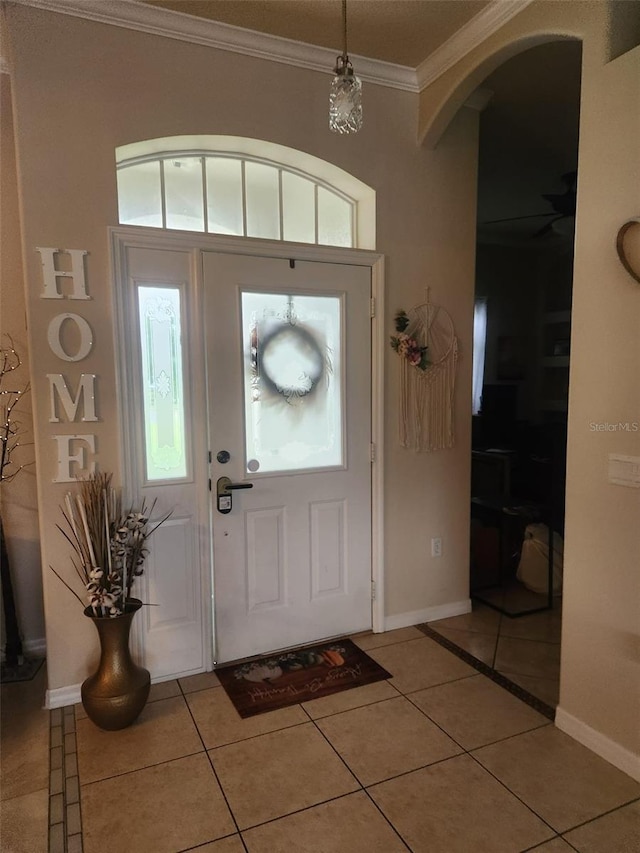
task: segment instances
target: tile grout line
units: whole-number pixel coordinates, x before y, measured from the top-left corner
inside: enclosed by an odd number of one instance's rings
[[[366,793],[366,790],[354,771],[349,767],[344,759],[330,742],[323,731],[317,725],[315,720],[311,718],[307,710],[303,707],[302,703],[297,703],[289,707],[299,707],[303,713],[307,716],[307,720],[294,726],[289,726],[284,729],[280,729],[275,731],[282,731],[311,723],[336,755],[359,786],[359,790],[344,793],[301,808],[283,815],[278,816],[248,827],[244,831],[248,831],[285,818],[311,810],[320,805],[336,801],[356,793],[360,790]],[[261,737],[264,735],[258,735],[254,737]],[[254,738],[242,739],[245,740],[250,740]]]
[[[555,718],[555,709],[551,706],[514,682],[506,676],[491,667],[454,643],[446,637],[440,634],[425,623],[418,627],[430,638],[497,684],[553,722]]]
[[[561,831],[562,836],[581,828],[623,809],[635,803],[640,803],[640,797],[636,797],[624,803],[623,803],[580,823]],[[567,839],[562,838],[568,843]]]
[[[77,732],[75,706],[71,705],[65,707],[63,713],[65,736],[65,787],[66,825],[67,835],[66,840],[68,853],[83,853],[82,816],[77,741]],[[67,744],[69,749],[67,754]]]
[[[221,837],[212,842],[207,842],[186,848],[182,848],[176,853],[197,853],[212,844],[216,844],[219,842],[235,838],[240,838],[242,844],[243,842],[240,833],[231,833]],[[246,847],[244,849],[246,852]]]
[[[329,739],[325,732],[320,728],[315,719],[312,719],[307,710],[301,704],[300,706],[309,718],[317,730],[342,762],[346,768],[353,776],[363,792],[368,799],[373,805],[376,810],[381,814],[383,818],[405,847],[410,851],[410,847],[404,840],[397,829],[381,809],[370,794],[367,788],[358,777],[353,769],[349,767],[346,761]],[[372,704],[381,704],[379,702],[395,700],[403,695],[398,691],[399,697],[392,697],[388,700],[380,700]],[[390,684],[390,680],[386,678],[386,683]],[[342,796],[349,796],[347,794]]]
[[[50,711],[49,778],[48,841],[48,853],[83,853],[80,793],[77,759],[77,743],[74,706],[67,706]]]
[[[48,813],[47,837],[49,853],[55,853],[56,847],[64,852],[65,827],[65,818],[63,784],[64,776],[64,755],[62,745],[62,708],[49,711],[49,758]]]
[[[314,804],[297,809],[284,815],[280,815],[238,831],[243,844],[247,850],[242,833],[289,817],[298,814],[314,809],[318,806],[337,801],[360,791],[364,793],[382,815],[385,820],[408,850],[410,849],[406,844],[399,834],[397,830],[369,795],[366,787],[364,786],[355,773],[348,765],[344,759],[329,740],[323,731],[317,725],[315,720],[311,718],[307,710],[303,708],[301,703],[296,703],[293,707],[300,707],[303,712],[307,715],[308,720],[294,725],[275,730],[273,731],[283,731],[312,723],[316,729],[342,763],[355,780],[360,787],[356,791],[351,791],[331,797]],[[241,739],[240,741],[235,741],[232,743],[238,743],[264,736],[265,735],[257,735],[250,738]],[[226,802],[226,795],[223,787],[216,773],[216,777]],[[215,747],[208,751],[205,746],[205,750],[210,759],[209,752],[222,747]],[[232,810],[229,805],[229,809],[237,826]],[[398,697],[392,697],[393,699],[402,697],[402,694],[398,694]],[[371,704],[377,704],[380,702],[370,703]],[[193,720],[195,725],[197,726],[194,718]],[[212,768],[214,773],[215,775],[215,768]],[[387,700],[378,700],[382,702]],[[325,717],[319,719],[327,719]],[[267,735],[273,732],[268,732]],[[227,743],[222,746],[227,746]]]
[[[520,637],[502,633],[497,636],[501,639],[518,642],[530,643],[538,645],[555,647],[556,646],[561,646],[561,643],[542,639],[535,639],[528,637]]]
[[[201,743],[212,772],[223,798],[236,830],[238,836],[245,852],[249,853],[247,848],[234,813],[228,800],[225,790],[217,773],[211,756],[200,731],[186,696],[178,679],[178,686],[180,690],[182,698],[196,731]]]
[[[408,700],[412,706],[416,708],[420,713],[448,737],[452,740],[461,751],[457,756],[450,756],[411,770],[396,775],[372,784],[368,787],[364,785],[353,770],[338,751],[318,724],[318,720],[312,718],[306,708],[300,703],[297,704],[309,718],[310,722],[312,722],[323,738],[338,757],[348,771],[355,779],[360,786],[360,788],[384,818],[394,832],[405,846],[408,846],[396,828],[382,811],[377,804],[369,792],[368,788],[372,788],[378,785],[400,777],[405,776],[423,769],[439,764],[452,758],[467,754],[478,765],[492,776],[494,775],[484,767],[475,756],[454,738],[449,734],[435,721],[431,719],[427,713],[410,699],[410,694],[405,694],[398,690],[399,697],[391,697],[394,699],[402,697]],[[493,778],[509,793],[521,802],[524,807],[538,817],[554,834],[554,836],[559,836],[558,831],[539,815],[516,794],[508,788],[509,787],[495,776]],[[298,813],[315,807],[315,805],[298,810],[293,813]],[[531,731],[541,728],[550,723],[544,723],[539,726],[532,727]],[[367,704],[380,704],[386,701],[391,701],[391,699],[385,700],[377,700],[376,702]],[[348,713],[348,711],[342,711],[329,716],[336,716],[342,713]],[[512,737],[516,737],[517,734],[500,740],[508,740]],[[340,797],[332,798],[333,800],[350,795],[346,794]],[[464,654],[472,657],[468,652]],[[319,720],[326,719],[325,717],[319,718]],[[282,819],[280,818],[274,818],[273,820]],[[390,683],[389,678],[386,682]],[[265,823],[270,823],[270,820]],[[288,815],[283,816],[287,817]]]
[[[243,832],[249,832],[263,827],[289,818],[313,810],[318,807],[337,802],[360,792],[367,794],[367,788],[360,788],[360,789],[333,796],[308,806],[301,807],[285,814],[266,819],[257,824],[253,824],[240,831],[241,836]],[[390,822],[384,815],[386,823]],[[396,833],[397,835],[397,830],[390,824]],[[179,852],[184,853],[184,851]]]
[[[545,841],[540,844],[536,844],[532,846],[526,848],[521,851],[521,853],[535,853],[536,850],[540,850],[547,845],[554,841],[558,840],[563,841],[569,846],[572,851],[577,849],[571,845],[563,838],[561,834],[557,833],[554,837],[549,839]]]
[[[530,805],[524,801],[521,796],[514,791],[503,781],[499,778],[476,757],[472,752],[466,753],[475,763],[495,780],[502,787],[512,796],[516,799],[529,811],[534,815],[546,826],[552,831],[554,836],[559,836],[560,832],[544,818]],[[546,839],[545,843],[551,839]]]
[[[83,787],[87,788],[94,785],[132,775],[141,771],[154,768],[177,761],[195,756],[201,754],[203,750],[198,750],[194,752],[190,752],[173,758],[165,759],[136,768],[127,770],[107,776],[95,779],[89,782],[84,783]]]
[[[367,787],[361,781],[353,769],[349,766],[341,755],[318,724],[318,722],[329,717],[338,715],[341,713],[348,713],[348,711],[354,709],[347,709],[347,711],[337,712],[316,719],[312,717],[302,703],[298,703],[298,705],[320,733],[323,738],[328,744],[332,750],[338,757],[347,770],[355,779],[360,786],[360,790],[362,790],[376,809],[383,817],[385,821],[400,840],[405,847],[409,847],[408,846],[395,827],[380,808],[371,795]],[[456,755],[470,755],[470,751],[457,741],[442,728],[436,721],[432,720],[426,712],[412,701],[409,694],[403,693],[396,688],[394,688],[397,692],[397,696],[391,698],[407,698],[411,705],[448,737],[452,740],[461,751]],[[455,756],[449,756],[448,758],[437,761],[396,775],[387,779],[383,779],[376,783],[372,783],[369,787],[375,787],[375,786],[399,777],[408,775],[419,770],[438,764]],[[291,814],[295,814],[309,810],[320,804],[317,803],[312,806],[297,810]],[[385,700],[377,700],[371,703],[367,703],[367,706],[374,704],[380,704],[386,701],[390,701],[390,698]],[[330,802],[349,795],[349,793],[332,798],[325,802]],[[265,822],[263,823],[269,823],[289,816],[288,814]],[[500,783],[509,793],[515,796],[507,787],[504,783]],[[365,654],[378,649],[365,649]],[[549,724],[544,722],[541,726],[535,726],[532,730]],[[387,679],[387,682],[393,687],[391,680]],[[524,803],[523,804],[528,810],[533,811]],[[554,827],[548,827],[555,833]],[[475,763],[479,764],[478,759],[474,759]],[[464,680],[464,678],[473,676],[467,676],[457,680]],[[379,648],[384,648],[388,646],[382,646]],[[548,824],[543,819],[543,823]],[[252,829],[255,827],[250,827],[247,829]],[[259,823],[257,826],[263,825]]]
[[[491,666],[492,669],[496,670],[496,661],[498,654],[498,646],[499,646],[502,624],[504,618],[504,614],[500,613],[497,628],[494,647],[494,651]]]
[[[328,738],[324,732],[318,725],[318,720],[325,719],[343,712],[338,712],[316,719],[312,718],[303,703],[296,703],[293,707],[299,707],[303,713],[308,717],[306,721],[289,726],[274,731],[283,731],[312,723],[316,730],[326,742],[359,786],[359,790],[363,792],[388,824],[407,850],[411,850],[396,829],[369,794],[366,788],[355,773],[349,766]],[[286,818],[296,814],[299,814],[313,809],[320,805],[336,801],[358,792],[357,790],[341,794],[322,801],[273,818],[255,825],[248,827],[244,830],[238,830],[242,842],[245,850],[247,850],[245,842],[242,833]],[[236,825],[235,817],[228,803],[222,784],[215,773],[215,769],[209,752],[205,745],[205,750],[212,765],[212,768]],[[390,684],[389,678],[384,680],[396,691],[397,696],[391,697],[392,699],[400,698],[404,695]],[[254,739],[264,735],[256,735],[250,738],[243,738],[231,743],[239,743]],[[204,742],[200,733],[195,719],[192,713],[192,718],[204,746]],[[387,700],[377,700],[368,704],[378,704]],[[191,714],[187,699],[187,695],[183,693],[186,703]],[[212,750],[222,747],[215,747],[210,750]],[[230,744],[224,744],[223,746],[227,746]],[[182,685],[179,686],[182,691]]]
[[[466,753],[468,753],[475,749],[479,749],[509,740],[520,735],[543,728],[552,724],[548,720],[513,734],[500,737],[496,740],[485,743],[469,748],[467,748],[461,743],[436,720],[432,718],[426,710],[418,705],[411,697],[411,696],[420,691],[415,691],[414,693],[403,696],[434,725],[447,737],[451,740]],[[423,690],[429,690],[433,688],[429,687]],[[443,685],[435,685],[436,687]]]
[[[453,758],[467,755],[473,759],[482,769],[487,770],[464,746],[457,741],[449,734],[436,722],[432,720],[425,711],[417,706],[410,700],[408,695],[400,693],[397,697],[391,697],[392,699],[407,698],[413,706],[457,745],[461,751],[455,755],[440,759],[410,770],[399,773],[392,776],[373,783],[367,786],[362,783],[353,769],[347,763],[343,757],[338,751],[321,728],[317,725],[318,721],[310,717],[308,712],[299,702],[298,705],[309,718],[324,739],[343,764],[350,774],[354,777],[360,788],[384,819],[405,847],[410,850],[407,844],[400,834],[397,829],[381,809],[371,795],[369,788],[373,788],[385,783],[443,763]],[[247,828],[247,830],[261,826],[307,811],[311,810],[319,805],[338,800],[349,796],[358,791],[352,791],[323,801],[268,820]],[[559,833],[535,812],[500,780],[494,777],[509,793],[517,799],[530,811],[534,814],[559,838]],[[363,707],[375,704],[380,704],[391,699],[385,700],[378,700]],[[334,716],[356,709],[348,709],[347,711],[337,712],[333,715],[326,716]],[[531,730],[549,725],[549,723],[544,723],[541,726],[535,727]],[[516,734],[508,737],[503,740],[507,740],[518,735]],[[328,719],[325,717],[319,718],[319,720]],[[494,776],[490,772],[489,775]],[[297,725],[304,725],[305,723]]]

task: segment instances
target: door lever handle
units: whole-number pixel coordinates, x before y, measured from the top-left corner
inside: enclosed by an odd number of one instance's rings
[[[232,491],[236,490],[253,488],[253,483],[241,483],[233,484],[229,477],[220,477],[217,481],[216,486],[217,508],[219,512],[226,514],[230,512],[232,508]]]
[[[217,482],[217,494],[223,494],[232,490],[249,489],[253,488],[253,483],[239,483],[235,484],[231,482],[230,478],[226,477],[220,477]]]

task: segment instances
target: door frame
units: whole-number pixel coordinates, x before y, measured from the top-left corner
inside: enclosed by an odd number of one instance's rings
[[[159,230],[135,226],[108,227],[112,269],[113,325],[120,448],[120,480],[126,492],[134,495],[140,487],[139,465],[142,428],[140,407],[123,405],[124,399],[132,399],[132,383],[128,375],[136,339],[133,329],[138,317],[131,317],[130,298],[132,286],[128,276],[127,250],[131,248],[176,251],[190,255],[190,276],[185,285],[189,296],[184,339],[190,341],[188,349],[196,384],[203,383],[202,401],[206,398],[205,372],[206,356],[204,341],[204,290],[202,254],[206,252],[287,259],[368,267],[371,272],[371,435],[372,447],[371,492],[372,630],[376,633],[384,630],[384,363],[386,337],[384,327],[385,306],[384,255],[370,250],[322,246],[248,238]],[[215,661],[215,604],[213,596],[213,553],[209,499],[206,514],[200,507],[202,516],[208,518],[207,529],[201,536],[201,598],[205,668],[210,671]],[[202,474],[193,471],[200,501],[209,498],[207,454],[210,450],[205,419],[195,418],[189,424],[192,440],[193,460],[202,459]],[[144,637],[140,630],[133,640],[140,653],[144,654]]]

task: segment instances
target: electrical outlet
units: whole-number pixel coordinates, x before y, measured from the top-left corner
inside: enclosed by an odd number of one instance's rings
[[[432,557],[438,557],[442,556],[442,540],[439,536],[431,539],[431,553]]]

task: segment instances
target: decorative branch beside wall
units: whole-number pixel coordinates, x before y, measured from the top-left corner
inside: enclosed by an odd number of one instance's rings
[[[21,445],[21,437],[23,433],[20,423],[16,418],[16,407],[29,389],[28,383],[23,389],[6,388],[7,378],[22,365],[21,359],[14,347],[13,341],[9,335],[4,335],[0,349],[0,411],[2,415],[0,429],[0,483],[11,482],[25,466],[16,460],[16,451]],[[23,650],[17,616],[12,578],[1,515],[0,513],[0,570],[5,628],[5,659],[3,668],[10,669],[20,666],[23,661]]]

